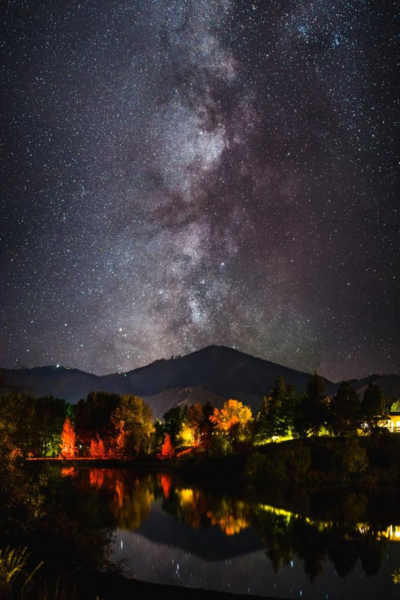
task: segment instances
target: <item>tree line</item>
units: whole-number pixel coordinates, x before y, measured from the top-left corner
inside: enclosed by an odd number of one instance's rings
[[[191,452],[195,449],[204,450],[211,456],[223,456],[242,449],[288,439],[300,439],[323,435],[352,437],[361,433],[370,434],[379,429],[379,422],[388,411],[386,400],[378,385],[369,383],[361,399],[350,382],[345,381],[340,384],[336,393],[330,398],[325,391],[325,380],[315,372],[310,378],[303,394],[297,395],[292,385],[286,385],[283,376],[278,377],[273,387],[263,399],[255,415],[250,407],[235,399],[228,399],[221,408],[216,408],[209,402],[173,407],[164,414],[162,420],[153,418],[151,407],[141,397],[105,392],[93,392],[73,406],[63,399],[50,396],[36,398],[16,390],[0,396],[0,434],[3,452],[15,457],[111,458],[124,459],[151,456],[170,458]]]

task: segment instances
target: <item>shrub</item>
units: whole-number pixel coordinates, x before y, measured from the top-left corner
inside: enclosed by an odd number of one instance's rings
[[[349,439],[340,447],[336,445],[334,449],[333,464],[339,476],[346,478],[355,478],[364,474],[367,470],[369,466],[369,462],[367,452],[365,448],[361,446],[358,439]]]
[[[210,449],[210,457],[217,458],[230,455],[233,453],[233,449],[232,444],[229,438],[226,434],[222,433],[214,433]]]
[[[245,479],[254,486],[260,488],[266,486],[268,482],[274,481],[285,482],[298,482],[303,480],[307,477],[311,467],[311,452],[308,446],[302,443],[283,445],[275,448],[273,452],[264,453],[256,452],[250,455],[246,462],[245,471]]]

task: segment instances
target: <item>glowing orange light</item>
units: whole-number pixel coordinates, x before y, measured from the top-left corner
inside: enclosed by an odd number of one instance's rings
[[[69,418],[67,417],[64,423],[63,429],[61,437],[61,443],[60,447],[62,456],[67,459],[74,458],[76,449],[75,448],[75,433],[72,425]]]
[[[163,443],[159,457],[163,459],[171,458],[173,457],[175,453],[174,449],[172,445],[170,433],[165,435],[164,443]]]

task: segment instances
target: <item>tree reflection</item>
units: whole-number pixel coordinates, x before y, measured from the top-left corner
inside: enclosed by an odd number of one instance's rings
[[[340,577],[347,577],[359,562],[368,576],[378,573],[381,567],[388,538],[393,540],[397,530],[384,521],[372,517],[367,496],[361,493],[344,494],[329,503],[323,495],[313,497],[307,501],[303,498],[296,506],[308,507],[307,514],[296,513],[289,510],[227,495],[213,493],[194,486],[180,483],[169,473],[143,473],[113,469],[90,469],[86,475],[88,485],[102,493],[119,529],[138,529],[148,516],[153,502],[158,499],[165,512],[194,529],[218,528],[225,536],[235,536],[249,528],[256,532],[264,545],[266,555],[277,573],[294,560],[300,561],[310,581],[315,581],[322,573],[326,564],[331,563]],[[318,518],[311,518],[309,509],[310,505]]]
[[[298,515],[294,515],[287,511],[276,511],[271,507],[262,506],[253,513],[252,525],[256,528],[263,540],[266,547],[266,553],[274,568],[275,572],[279,572],[283,565],[288,565],[290,561],[296,558],[301,560],[305,572],[311,581],[315,581],[322,572],[325,563],[329,561],[333,564],[338,575],[342,577],[349,575],[356,565],[360,561],[367,575],[377,574],[381,566],[386,542],[377,530],[353,521],[343,519],[332,521],[313,521],[309,518]],[[357,514],[356,508],[353,514]]]
[[[377,539],[373,535],[363,536],[362,544],[359,549],[359,553],[362,566],[367,576],[376,575],[380,569],[383,561],[386,548],[386,544]]]
[[[241,530],[249,527],[250,523],[248,514],[249,510],[245,502],[236,500],[234,501],[225,497],[207,513],[212,525],[218,525],[223,532],[227,535],[233,535],[238,534]]]
[[[178,488],[172,485],[168,498],[164,497],[163,508],[167,513],[196,529],[207,526],[206,520],[207,504],[205,496],[200,490],[193,488]]]
[[[149,514],[150,508],[155,498],[153,480],[149,473],[143,477],[135,476],[132,472],[130,478],[123,471],[116,469],[89,469],[88,475],[89,481],[91,486],[106,493],[106,497],[109,508],[119,529],[126,530],[131,530],[138,529]]]
[[[73,581],[79,586],[83,582],[84,586],[89,585],[89,579],[83,574],[117,570],[117,566],[109,561],[112,526],[112,522],[109,512],[105,510],[97,495],[89,489],[78,489],[76,484],[77,474],[75,468],[65,469],[30,465],[25,467],[13,462],[3,461],[0,466],[1,475],[0,488],[0,549],[26,549],[27,554],[26,571],[32,573],[39,563],[42,567],[31,582],[39,597],[43,585],[48,591],[59,585],[63,588]]]
[[[160,477],[160,481],[164,497],[167,501],[169,499],[171,490],[172,483],[172,479],[171,475],[167,474],[161,474]]]

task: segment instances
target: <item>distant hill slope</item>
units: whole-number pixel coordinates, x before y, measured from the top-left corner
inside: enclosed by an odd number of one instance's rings
[[[371,382],[379,386],[385,397],[389,405],[396,400],[400,400],[400,375],[390,374],[387,375],[373,374],[365,378],[351,382],[360,396],[362,396],[369,383]]]
[[[16,370],[0,369],[7,384],[32,387],[34,395],[52,395],[64,398],[71,402],[75,402],[94,390],[110,391],[118,393],[131,393],[141,396],[153,395],[163,391],[176,388],[201,387],[222,396],[229,396],[234,393],[239,392],[264,396],[272,388],[279,374],[299,392],[304,390],[311,374],[298,371],[222,346],[210,346],[182,357],[158,360],[146,366],[121,374],[116,373],[104,376],[98,376],[73,369],[53,366]],[[335,386],[331,382],[327,382],[328,387]]]
[[[170,408],[182,402],[193,403],[193,398],[202,397],[204,403],[208,397],[215,406],[220,405],[222,399],[234,398],[243,401],[255,410],[259,408],[262,399],[274,385],[278,376],[282,375],[286,383],[292,385],[299,394],[304,391],[312,374],[299,371],[249,355],[234,349],[222,346],[210,346],[181,357],[158,360],[144,367],[120,374],[116,373],[104,376],[98,376],[75,369],[53,366],[16,370],[0,369],[5,384],[9,386],[20,386],[36,397],[50,395],[64,399],[71,403],[75,403],[92,391],[104,391],[122,394],[126,393],[138,395],[150,403],[155,417],[160,417]],[[371,378],[381,386],[384,394],[400,398],[400,375],[375,375],[352,383],[361,393]],[[331,395],[336,392],[338,384],[326,380],[326,393]]]
[[[189,387],[185,388],[175,388],[159,392],[157,394],[146,396],[141,396],[146,403],[152,408],[153,419],[157,418],[162,419],[165,413],[177,406],[183,407],[192,405],[196,403],[206,404],[208,401],[213,407],[222,408],[226,399],[200,387]]]
[[[5,386],[16,387],[37,397],[44,396],[52,396],[65,399],[70,402],[74,402],[87,395],[88,391],[98,389],[99,379],[96,375],[91,374],[75,369],[54,366],[18,369],[12,370],[0,369],[0,375],[3,378]]]

